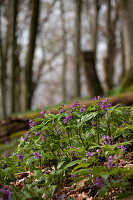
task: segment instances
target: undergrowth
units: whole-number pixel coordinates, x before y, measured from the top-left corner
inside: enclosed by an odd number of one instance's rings
[[[59,111],[56,115],[50,113],[46,114],[46,110],[42,109],[41,113],[43,117],[33,120],[29,119],[29,124],[30,128],[20,140],[17,149],[14,154],[6,158],[1,156],[0,165],[0,194],[3,199],[19,200],[32,199],[70,199],[66,194],[62,193],[63,187],[70,186],[83,180],[86,179],[85,187],[94,189],[93,194],[88,192],[88,196],[98,199],[111,199],[114,197],[120,196],[132,191],[133,183],[133,169],[128,166],[124,167],[120,164],[129,158],[125,156],[132,151],[132,142],[133,144],[132,133],[133,126],[132,122],[131,107],[116,105],[117,106],[112,106],[110,101],[101,101],[99,95],[89,107],[81,106],[76,99],[70,110],[64,110],[64,103],[59,107]],[[17,184],[17,180],[20,180],[21,175],[25,177],[22,183]],[[24,176],[24,173],[28,173],[28,176]]]

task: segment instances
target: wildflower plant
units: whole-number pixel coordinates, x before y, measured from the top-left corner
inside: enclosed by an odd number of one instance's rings
[[[47,198],[49,198],[49,194],[54,195],[54,192],[63,185],[66,179],[70,180],[71,183],[80,181],[85,178],[88,178],[88,185],[92,183],[96,185],[96,198],[107,197],[107,192],[111,192],[111,188],[116,187],[122,189],[122,191],[129,189],[131,184],[130,179],[133,176],[132,169],[126,169],[119,166],[120,159],[124,159],[125,152],[130,151],[130,146],[133,142],[132,137],[132,127],[133,129],[130,107],[115,105],[117,106],[112,106],[110,101],[107,98],[104,102],[99,96],[94,98],[94,102],[89,106],[80,105],[76,99],[70,110],[65,109],[64,103],[60,106],[56,115],[49,113],[43,108],[41,112],[42,117],[34,120],[29,120],[29,130],[24,137],[21,137],[17,150],[12,157],[16,164],[16,167],[21,170],[31,170],[36,176],[36,182],[30,180],[31,187],[36,184],[38,191],[38,195],[41,195],[41,187],[44,187],[43,193],[46,193]],[[45,173],[41,170],[46,169]]]

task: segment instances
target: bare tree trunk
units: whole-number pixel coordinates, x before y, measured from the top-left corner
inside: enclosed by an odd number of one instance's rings
[[[120,35],[121,39],[121,55],[122,59],[121,57],[122,63],[122,72],[120,81],[122,81],[125,73],[125,53],[124,42],[122,30],[121,31]]]
[[[5,42],[2,41],[1,32],[2,32],[1,27],[1,19],[0,22],[0,77],[1,91],[1,95],[2,103],[1,101],[2,109],[2,113],[3,117],[6,117],[7,115],[7,110],[6,105],[7,101],[6,97],[7,91],[7,83],[6,85],[7,79],[7,60],[8,56],[9,42],[10,27],[10,23],[9,23],[11,12],[10,13],[11,8],[10,10],[11,1],[9,0],[8,8],[6,12],[6,15],[8,23],[7,24],[5,38]],[[1,3],[2,3],[0,0],[0,20],[1,18]]]
[[[85,71],[86,80],[88,88],[88,92],[91,98],[97,95],[101,95],[103,94],[103,90],[101,86],[100,82],[97,75],[96,68],[97,51],[97,47],[98,29],[98,20],[100,5],[99,0],[95,0],[94,3],[95,3],[94,7],[95,11],[94,27],[92,33],[92,51],[83,51],[82,54],[82,59]]]
[[[88,88],[89,96],[92,97],[96,96],[104,94],[103,93],[103,91],[100,85],[99,79],[98,79],[95,66],[95,55],[94,51],[86,51],[82,52],[82,54],[83,63],[85,70],[85,74]]]
[[[133,85],[133,12],[133,1],[131,0],[122,0],[120,1],[121,9],[122,24],[123,32],[124,45],[125,51],[125,63],[126,69],[122,82],[121,88],[123,89],[129,87],[132,83]]]
[[[81,94],[80,89],[80,45],[81,29],[81,14],[82,0],[75,0],[76,10],[75,28],[75,95],[76,97],[80,97],[80,92]]]
[[[16,111],[16,107],[18,103],[19,102],[15,101],[19,99],[16,99],[17,93],[16,86],[17,88],[17,83],[16,81],[18,77],[17,64],[18,64],[17,59],[18,55],[17,54],[17,39],[16,35],[17,21],[18,5],[19,0],[12,0],[12,28],[11,45],[12,50],[11,59],[12,73],[11,77],[12,77],[11,85],[12,83],[11,88],[11,111],[12,113]]]
[[[63,61],[62,76],[62,96],[64,103],[66,100],[67,95],[66,90],[66,77],[67,61],[67,54],[66,50],[67,46],[66,34],[65,21],[64,13],[65,15],[64,11],[64,7],[63,2],[64,4],[63,0],[60,0],[61,15],[62,25],[62,39],[63,43],[62,46],[63,44],[62,50],[63,48]]]
[[[25,110],[31,108],[31,105],[33,93],[33,69],[32,71],[33,66],[33,62],[35,49],[36,41],[37,32],[38,24],[39,12],[39,8],[40,0],[31,0],[32,6],[31,22],[30,25],[29,38],[28,51],[27,49],[25,64],[25,89],[24,93],[25,99]]]
[[[117,3],[114,11],[115,13],[114,19],[111,18],[112,11],[111,0],[108,0],[107,3],[107,58],[104,60],[107,62],[104,62],[104,68],[105,88],[105,92],[110,91],[108,90],[112,89],[113,85],[114,66],[115,55],[116,49],[116,39],[115,35],[116,25],[118,17],[118,8]]]

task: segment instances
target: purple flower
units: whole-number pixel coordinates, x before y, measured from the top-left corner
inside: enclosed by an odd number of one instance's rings
[[[29,135],[29,131],[28,130],[25,134],[25,136],[28,136]]]
[[[0,194],[1,192],[2,196],[1,200],[9,200],[11,198],[12,192],[11,193],[10,189],[8,185],[4,185],[2,189],[0,189]]]
[[[94,152],[88,152],[87,151],[86,156],[89,160],[91,156],[92,158],[94,153]]]
[[[71,112],[72,114],[72,110],[68,110],[69,115]]]
[[[93,101],[96,101],[97,100],[95,95],[93,98]]]
[[[109,102],[107,105],[107,107],[111,107],[112,103],[113,102]]]
[[[96,176],[97,187],[100,188],[103,186],[103,182],[102,178],[98,176],[97,178]]]
[[[7,150],[3,152],[3,157],[6,158],[7,158],[8,154],[7,156],[8,152]]]
[[[89,173],[88,178],[91,178],[92,176],[92,174],[90,174]]]
[[[123,152],[127,149],[123,146],[125,145],[121,145],[121,148]]]
[[[42,134],[45,135],[47,134],[46,131]]]
[[[35,133],[35,135],[36,137],[40,135],[40,131],[39,131]]]
[[[97,97],[99,101],[101,97],[99,96],[97,96]]]
[[[30,119],[29,121],[29,125],[31,129],[35,124],[36,123],[32,121],[34,120]]]
[[[28,136],[25,136],[23,139],[25,142],[28,138]]]
[[[72,174],[71,177],[72,178],[74,178],[78,176],[76,174]]]
[[[71,153],[75,154],[75,151],[71,151]],[[73,147],[68,147],[71,149],[73,149]]]
[[[101,149],[97,149],[96,151],[98,154],[99,157],[101,151],[103,150]]]
[[[41,136],[43,143],[46,139],[44,135],[43,134],[42,137]]]
[[[94,127],[95,126],[93,122],[91,122],[92,126]]]
[[[65,109],[60,108],[60,109],[59,113],[62,114],[60,113],[65,113],[66,112]]]
[[[85,162],[88,162],[88,159],[86,157]]]
[[[86,106],[83,105],[80,109],[80,112],[84,112],[86,110]]]
[[[65,200],[66,198],[66,194],[64,193],[62,193],[61,198],[61,200]]]
[[[42,117],[43,116],[45,115],[45,111],[43,109],[41,112]]]
[[[36,152],[33,153],[35,159],[37,156],[40,160],[42,157],[42,155],[38,155],[40,154]]]
[[[64,117],[66,118],[62,121],[66,124],[68,120],[72,120],[72,115],[68,115],[67,117]]]
[[[80,105],[78,101],[76,100],[75,99],[73,106],[72,104],[71,108],[74,109],[74,107],[78,107]]]
[[[17,156],[20,161],[23,162],[23,157],[21,153],[19,154],[17,155],[19,156]]]

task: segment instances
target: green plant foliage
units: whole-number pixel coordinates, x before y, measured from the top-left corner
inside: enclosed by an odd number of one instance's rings
[[[115,195],[121,191],[122,195],[126,191],[130,191],[133,178],[133,170],[130,168],[124,168],[119,164],[121,159],[126,161],[125,154],[131,151],[131,147],[133,143],[132,136],[133,124],[132,126],[131,108],[117,105],[112,107],[110,102],[108,100],[102,101],[99,96],[98,99],[95,98],[93,103],[87,108],[84,106],[80,106],[79,102],[76,99],[70,110],[65,110],[63,105],[59,106],[59,111],[56,115],[49,113],[47,115],[43,109],[41,113],[43,117],[33,120],[35,121],[29,120],[30,129],[26,133],[24,137],[21,137],[17,149],[11,157],[7,159],[2,157],[4,150],[1,151],[0,174],[0,186],[1,196],[3,195],[4,185],[9,185],[12,193],[11,198],[14,199],[46,199],[53,198],[57,191],[61,189],[65,185],[69,185],[87,178],[88,182],[87,185],[94,185],[96,189],[95,199],[107,198],[109,194]],[[21,190],[12,184],[15,180],[15,174],[24,171],[32,172],[32,176],[27,177]]]

